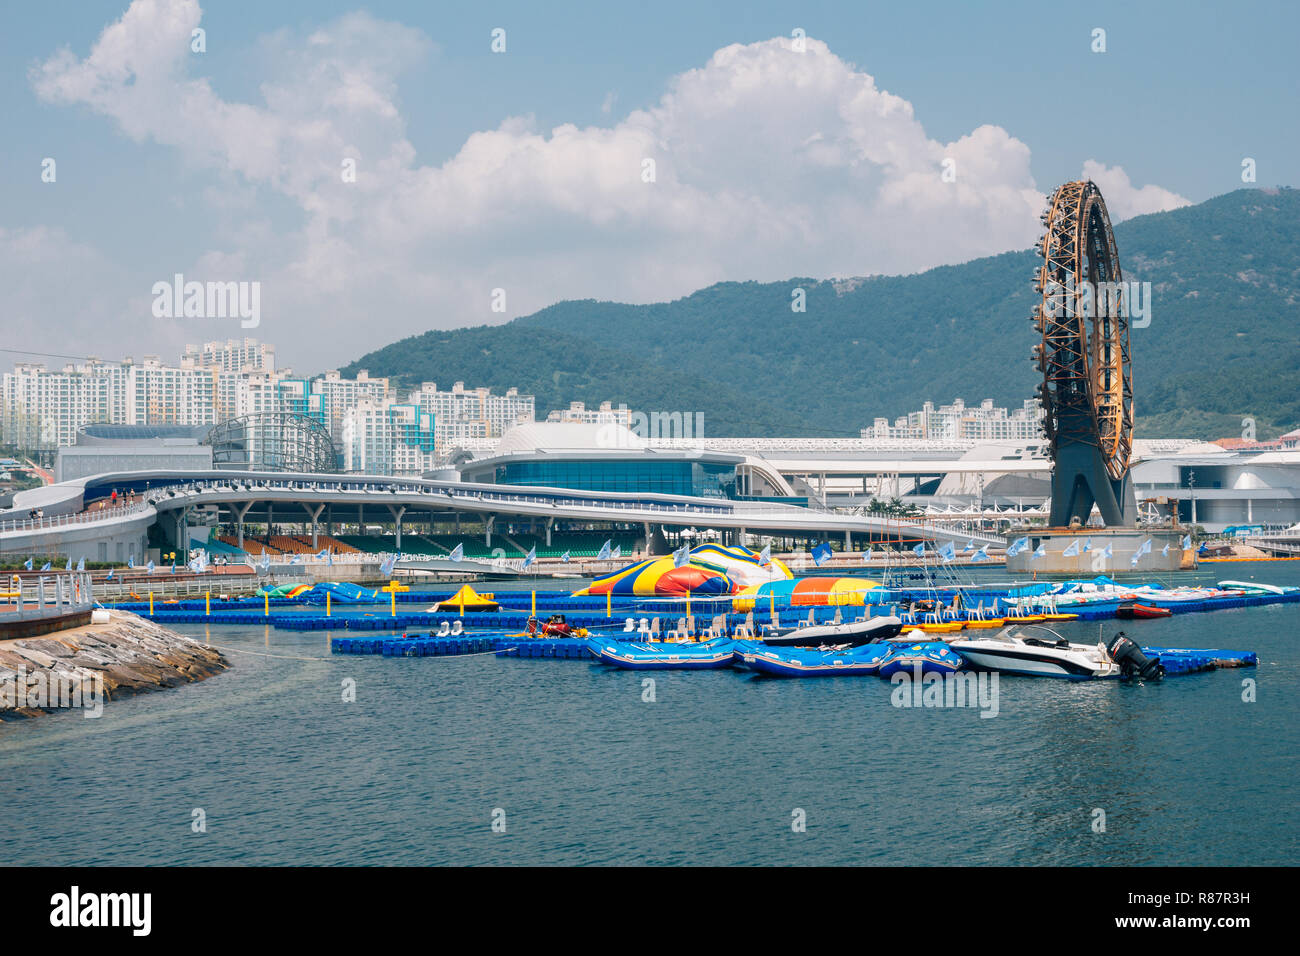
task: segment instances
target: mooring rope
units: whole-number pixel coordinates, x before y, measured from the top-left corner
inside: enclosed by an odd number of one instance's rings
[[[205,646],[209,646],[222,650],[274,659],[302,661],[337,662],[357,656],[355,655],[345,655],[325,657],[311,657],[288,655],[281,655],[222,645],[205,642]],[[514,647],[455,655],[422,655],[441,660],[452,660],[518,650],[518,645]]]

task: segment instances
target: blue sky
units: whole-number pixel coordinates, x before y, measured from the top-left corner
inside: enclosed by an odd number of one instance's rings
[[[0,40],[0,107],[7,131],[0,144],[0,278],[10,290],[3,339],[67,354],[171,354],[184,341],[252,333],[277,343],[284,360],[312,372],[423,329],[501,321],[571,296],[647,301],[677,297],[716,280],[912,271],[1024,246],[1036,235],[1035,196],[1091,167],[1118,219],[1239,189],[1242,157],[1256,159],[1260,186],[1297,183],[1297,6],[1286,4],[885,4],[498,4],[223,2],[136,0],[119,43],[88,61],[105,30],[128,13],[128,3],[8,4]],[[264,321],[254,333],[220,321],[159,319],[150,314],[150,285],[179,271],[192,278],[262,282]],[[360,188],[341,189],[329,172],[349,150],[359,155]],[[192,22],[206,31],[207,52],[176,54]],[[957,156],[958,188],[935,186],[939,161]],[[658,162],[658,180],[648,186],[638,176],[643,156]],[[798,59],[789,40],[796,26],[812,39]],[[40,182],[42,158],[56,158],[57,182]],[[489,51],[492,28],[506,29],[506,53]],[[1106,53],[1091,52],[1091,31],[1106,29]],[[489,308],[496,288],[508,292],[505,312]]]

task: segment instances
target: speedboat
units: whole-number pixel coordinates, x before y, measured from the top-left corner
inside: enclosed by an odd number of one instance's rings
[[[894,616],[882,616],[860,621],[846,622],[838,624],[807,624],[799,627],[767,630],[761,639],[764,644],[775,647],[832,647],[855,646],[887,640],[898,635],[903,629],[903,620]]]
[[[972,669],[1030,676],[1042,676],[1078,680],[1115,678],[1136,676],[1148,679],[1157,679],[1164,674],[1158,658],[1149,658],[1121,631],[1108,643],[1086,644],[1072,643],[1047,628],[1033,627],[1051,636],[1022,636],[1020,630],[1009,629],[994,635],[953,639],[949,645]]]
[[[1142,603],[1135,601],[1121,603],[1116,612],[1117,617],[1125,619],[1147,619],[1171,617],[1173,613],[1170,609]]]

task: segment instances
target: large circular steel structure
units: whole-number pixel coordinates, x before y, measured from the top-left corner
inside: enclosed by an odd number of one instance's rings
[[[1087,521],[1095,502],[1106,525],[1131,525],[1137,516],[1128,468],[1132,444],[1133,407],[1128,312],[1119,258],[1106,207],[1098,187],[1091,180],[1064,183],[1050,196],[1041,220],[1046,228],[1038,249],[1043,259],[1034,276],[1034,288],[1042,297],[1032,315],[1042,341],[1034,347],[1034,360],[1043,374],[1040,396],[1054,465],[1050,524],[1058,526]]]
[[[213,447],[213,465],[217,468],[245,470],[324,473],[332,473],[338,470],[337,455],[332,439],[323,424],[315,419],[297,414],[276,412],[245,415],[223,421],[210,430],[204,442]]]

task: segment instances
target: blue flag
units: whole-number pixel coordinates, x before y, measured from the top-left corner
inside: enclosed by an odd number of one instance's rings
[[[759,556],[759,561],[760,565],[764,566],[771,563],[771,549],[770,545],[766,545],[763,549]]]
[[[1028,537],[1020,537],[1013,542],[1008,548],[1006,553],[1008,557],[1013,557],[1017,555],[1028,548]]]
[[[51,570],[51,563],[47,561],[40,570],[47,571]]]
[[[535,545],[524,558],[523,567],[526,568],[535,563],[537,557]]]
[[[79,572],[84,572],[85,568],[85,561],[84,555],[79,558],[76,569]]]
[[[828,543],[822,543],[815,546],[811,552],[812,559],[815,565],[819,566],[831,557],[832,553],[832,549]]]
[[[566,550],[562,556],[562,561],[566,563],[570,561],[570,552]]]
[[[946,562],[954,560],[956,555],[955,547],[952,542],[946,542],[938,551],[939,557]]]
[[[680,548],[673,552],[674,567],[681,567],[685,565],[689,562],[690,554],[690,546],[684,543]]]
[[[1074,557],[1080,555],[1080,541],[1076,539],[1061,553],[1065,557]]]
[[[152,559],[147,562],[146,569],[148,574],[152,574],[155,569],[155,565]]]
[[[33,570],[34,566],[33,558],[29,558],[23,565],[24,569],[29,571]]]
[[[106,580],[110,580],[114,577],[114,573],[115,573],[114,569],[110,569],[106,578]]]
[[[456,547],[452,550],[448,556],[449,560],[456,562],[460,562],[464,556],[464,552],[463,543],[458,543]]]
[[[621,545],[614,546],[614,548],[611,556],[613,560],[617,560],[621,558]]]
[[[919,557],[924,555],[925,550],[925,546],[923,542],[914,546],[912,550]]]
[[[606,540],[602,546],[597,556],[598,560],[608,560],[611,558],[612,550],[612,540]]]
[[[1191,548],[1192,544],[1192,539],[1190,533],[1184,536],[1182,543],[1182,549],[1186,550]]]
[[[66,563],[65,570],[70,571],[73,569],[72,561],[70,556],[69,556]]]
[[[1045,544],[1040,544],[1033,552],[1030,559],[1038,559],[1046,556]]]
[[[989,557],[987,553],[987,544],[979,548],[971,557],[971,562],[977,562],[989,560]]]

